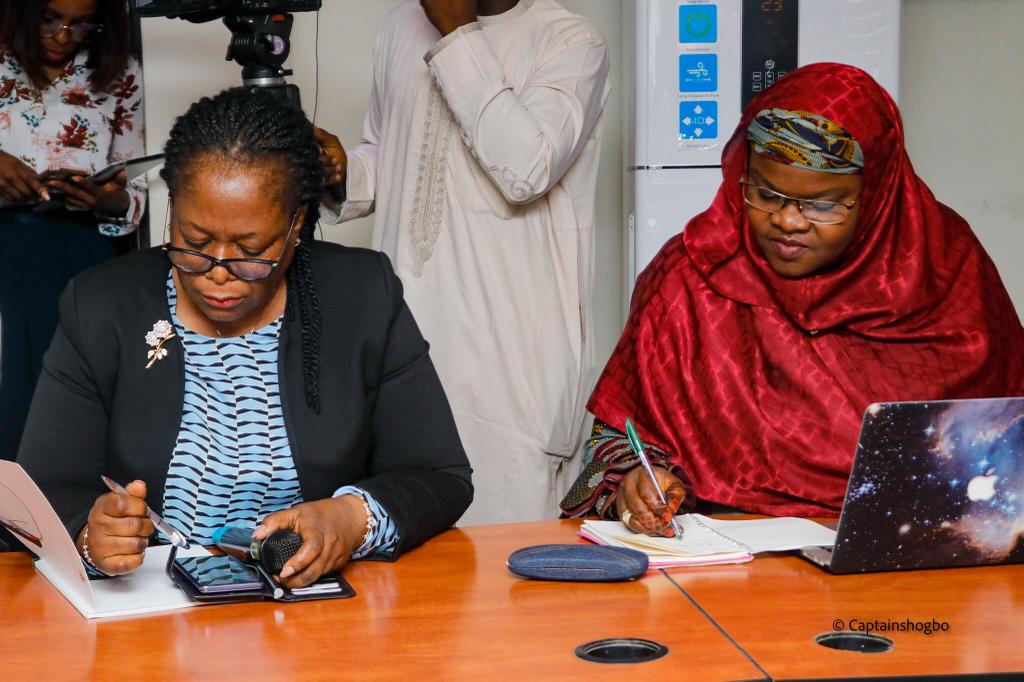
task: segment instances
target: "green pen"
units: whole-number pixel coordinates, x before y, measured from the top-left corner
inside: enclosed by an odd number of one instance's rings
[[[667,506],[667,502],[650,463],[644,451],[644,447],[630,418],[626,418],[625,425],[626,434],[632,448],[637,455],[641,463],[657,492],[659,499],[662,504]],[[678,524],[674,516],[669,520],[673,529],[677,539],[682,539],[683,535],[682,529]]]

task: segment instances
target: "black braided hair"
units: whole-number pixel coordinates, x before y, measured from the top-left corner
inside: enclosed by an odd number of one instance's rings
[[[172,196],[188,184],[193,173],[198,170],[197,162],[212,157],[253,166],[259,164],[274,164],[274,171],[284,171],[283,198],[296,209],[304,203],[308,209],[299,233],[301,240],[286,275],[289,287],[287,314],[291,320],[297,307],[301,322],[304,386],[306,403],[319,414],[319,360],[321,316],[312,269],[311,246],[318,217],[324,172],[320,159],[320,148],[314,139],[312,125],[301,111],[260,88],[236,87],[197,101],[175,122],[165,147],[165,161],[160,173]]]

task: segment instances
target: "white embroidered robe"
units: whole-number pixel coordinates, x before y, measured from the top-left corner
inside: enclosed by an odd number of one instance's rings
[[[594,272],[595,198],[602,110],[608,95],[608,46],[596,26],[549,0],[521,0],[512,10],[463,27],[442,39],[415,0],[399,6],[385,18],[375,42],[373,90],[360,145],[348,151],[347,202],[324,217],[331,222],[375,213],[373,246],[389,255],[404,285],[407,300],[428,342],[474,471],[475,499],[461,524],[521,521],[557,516],[557,504],[577,470],[566,463],[577,447],[593,377],[591,300]]]

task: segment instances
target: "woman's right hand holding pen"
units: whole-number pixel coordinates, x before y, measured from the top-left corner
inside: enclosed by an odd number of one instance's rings
[[[145,482],[136,480],[126,486],[127,494],[113,492],[104,494],[97,498],[89,514],[87,523],[76,540],[76,548],[85,559],[85,549],[94,567],[108,575],[117,575],[130,572],[141,566],[150,537],[154,532],[154,525],[148,514],[148,507],[145,501],[146,489]]]
[[[678,510],[685,497],[685,489],[681,480],[673,474],[661,467],[651,466],[666,501],[663,505],[659,499],[658,490],[644,469],[638,465],[626,474],[620,483],[616,503],[616,508],[619,517],[631,531],[652,536],[673,537],[675,533],[670,522]]]

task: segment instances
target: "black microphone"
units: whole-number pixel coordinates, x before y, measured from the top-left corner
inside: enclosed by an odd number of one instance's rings
[[[262,540],[253,539],[251,530],[229,526],[224,526],[216,531],[212,537],[215,544],[226,553],[244,560],[252,559],[260,562],[271,575],[278,575],[288,560],[296,554],[302,543],[301,536],[289,529],[280,529],[272,532]]]

